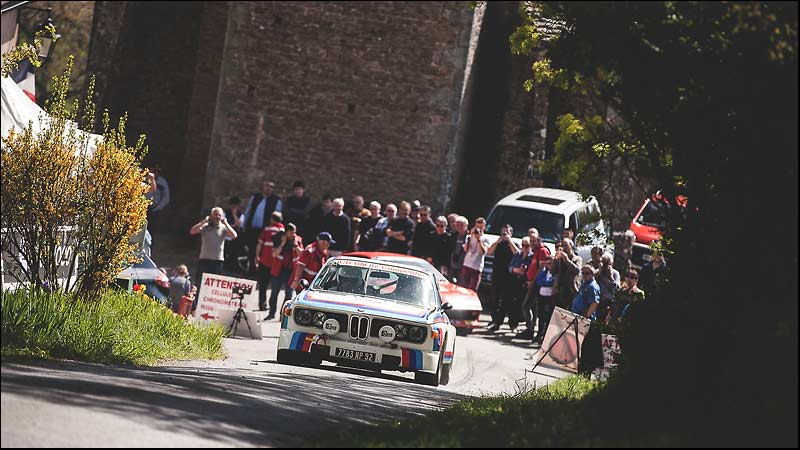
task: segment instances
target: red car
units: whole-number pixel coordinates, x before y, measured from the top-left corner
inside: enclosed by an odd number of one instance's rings
[[[685,208],[687,204],[687,197],[678,195],[673,203],[666,199],[659,191],[646,200],[631,222],[630,229],[634,234],[637,240],[633,245],[633,250],[631,258],[632,265],[637,269],[641,269],[644,265],[652,259],[652,253],[650,249],[650,244],[654,241],[659,240],[662,236],[662,230],[666,222],[667,209],[671,208],[673,204],[677,204],[680,208]]]
[[[392,253],[378,252],[352,252],[344,255],[354,257],[401,263],[424,269],[429,272],[436,278],[443,303],[450,303],[454,307],[446,313],[452,324],[457,330],[459,334],[467,334],[474,328],[480,327],[479,318],[483,308],[482,304],[476,292],[456,285],[447,280],[440,272],[424,259],[412,256]]]

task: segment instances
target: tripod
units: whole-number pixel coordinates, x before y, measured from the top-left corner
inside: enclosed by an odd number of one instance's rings
[[[234,286],[232,289],[232,299],[236,296],[239,301],[238,309],[234,315],[231,323],[229,327],[229,332],[231,336],[235,337],[239,325],[243,317],[252,338],[254,335],[245,311],[243,308],[243,302],[245,294],[248,293],[243,286]]]

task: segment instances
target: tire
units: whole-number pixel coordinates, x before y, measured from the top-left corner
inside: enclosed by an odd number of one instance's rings
[[[440,384],[445,385],[449,384],[450,378],[450,374],[455,361],[454,357],[455,353],[455,344],[453,350],[453,360],[448,364],[443,364],[441,369]]]
[[[433,374],[426,372],[415,372],[415,382],[425,385],[436,387],[441,383],[441,378],[443,370],[443,359],[446,347],[447,341],[446,337],[441,348],[440,355],[438,363],[436,372]]]

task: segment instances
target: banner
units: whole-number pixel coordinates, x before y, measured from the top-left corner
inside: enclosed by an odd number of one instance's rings
[[[561,308],[555,307],[542,344],[536,356],[537,361],[541,359],[540,365],[569,371],[574,373],[578,373],[578,360],[579,350],[589,330],[591,321],[584,317]]]
[[[602,339],[601,342],[603,354],[603,367],[595,369],[593,373],[594,378],[603,381],[607,380],[612,369],[618,366],[616,359],[620,352],[620,347],[616,335],[601,334]]]
[[[195,321],[200,325],[217,322],[228,328],[231,323],[233,315],[239,307],[241,296],[241,305],[245,312],[251,312],[258,309],[258,299],[257,282],[253,280],[236,278],[219,275],[204,273],[200,284],[197,307],[195,313]],[[238,329],[248,329],[243,319]],[[255,324],[254,320],[250,320],[252,328]],[[254,316],[249,314],[248,319]],[[258,326],[260,327],[260,320]]]

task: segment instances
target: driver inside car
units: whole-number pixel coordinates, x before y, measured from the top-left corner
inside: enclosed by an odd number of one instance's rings
[[[365,284],[363,275],[361,270],[355,267],[345,266],[340,266],[336,278],[337,281],[332,290],[342,292],[363,294]]]

